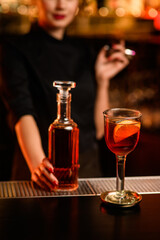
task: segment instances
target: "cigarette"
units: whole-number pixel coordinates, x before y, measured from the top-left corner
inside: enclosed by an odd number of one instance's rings
[[[135,56],[136,54],[137,53],[133,50],[129,49],[125,49],[124,53],[125,51],[125,55],[130,56]]]
[[[127,47],[124,51],[124,53],[127,57],[131,58],[135,56],[136,55],[136,51],[132,50],[128,48]],[[109,46],[110,45],[105,45],[104,48],[107,52],[107,57],[111,55],[112,53],[120,51],[115,49],[114,49]]]

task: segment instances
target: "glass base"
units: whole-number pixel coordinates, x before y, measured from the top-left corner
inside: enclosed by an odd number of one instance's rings
[[[134,206],[139,203],[140,203],[141,199],[142,201],[142,196],[139,194],[135,192],[129,191],[123,191],[123,193],[120,193],[116,191],[111,191],[113,192],[105,192],[101,194],[101,199],[103,202],[111,204],[115,206],[122,207],[130,207]]]

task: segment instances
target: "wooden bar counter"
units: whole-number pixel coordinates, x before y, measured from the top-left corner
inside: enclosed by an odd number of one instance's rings
[[[0,239],[30,239],[61,239],[65,240],[96,239],[120,240],[143,239],[148,240],[152,239],[156,240],[160,239],[160,225],[159,221],[160,211],[160,176],[152,177],[136,177],[126,178],[126,186],[135,190],[142,194],[142,202],[135,207],[122,209],[110,207],[106,204],[102,203],[100,196],[101,192],[115,187],[115,178],[83,179],[79,179],[79,187],[76,191],[68,193],[66,192],[46,192],[35,187],[32,182],[0,182]]]

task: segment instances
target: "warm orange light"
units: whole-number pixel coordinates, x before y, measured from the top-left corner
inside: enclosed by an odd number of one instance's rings
[[[23,5],[21,5],[17,8],[17,12],[21,15],[27,15],[28,14],[28,10],[27,6]]]
[[[158,11],[156,9],[152,8],[150,8],[148,12],[148,14],[151,18],[155,18],[158,14]]]
[[[135,17],[140,17],[142,13],[141,14],[141,10],[137,9],[133,9],[132,11],[131,9],[131,14]]]
[[[156,30],[160,30],[160,13],[159,11],[155,19],[154,20],[154,26]]]
[[[121,7],[117,8],[115,12],[118,17],[123,17],[124,16],[126,12],[124,8],[119,8]]]
[[[1,7],[2,9],[3,14],[4,13],[8,13],[10,9],[9,4],[7,3],[2,3]]]
[[[108,8],[104,7],[101,7],[99,10],[99,15],[103,17],[107,16],[109,12]]]

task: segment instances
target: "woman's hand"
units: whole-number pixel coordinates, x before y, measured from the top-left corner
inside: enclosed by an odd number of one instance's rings
[[[97,59],[95,65],[95,71],[97,84],[98,86],[107,87],[109,86],[109,80],[115,76],[117,74],[129,64],[129,60],[128,59],[125,55],[124,51],[125,51],[124,41],[122,41],[118,44],[114,44],[112,47],[113,50],[116,50],[108,57],[106,57],[107,53],[107,50],[105,46],[102,48],[97,57]]]
[[[52,165],[48,159],[46,158],[44,158],[41,164],[36,168],[34,170],[31,175],[32,182],[33,180],[37,185],[46,190],[54,190],[57,185],[58,185],[58,181],[56,177],[55,177],[53,173],[54,173],[54,169]]]
[[[109,94],[108,92],[110,79],[112,78],[128,65],[129,61],[125,55],[124,53],[125,49],[123,40],[120,42],[122,43],[113,45],[113,53],[108,57],[106,57],[107,53],[107,51],[105,47],[102,48],[97,57],[97,59],[95,65],[95,75],[97,83],[96,97],[95,104],[94,114],[94,118],[96,129],[96,135],[97,139],[101,139],[104,135],[104,126],[103,111],[109,108],[110,107],[109,100]]]

